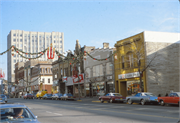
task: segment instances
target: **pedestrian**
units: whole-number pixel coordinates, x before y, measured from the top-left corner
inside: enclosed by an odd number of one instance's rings
[[[167,92],[165,96],[166,96],[167,98],[168,94]]]
[[[161,97],[161,94],[159,94],[158,97]]]

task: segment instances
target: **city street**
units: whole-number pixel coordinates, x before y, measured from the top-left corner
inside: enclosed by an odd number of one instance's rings
[[[43,100],[33,99],[35,100],[29,99],[25,100],[21,98],[22,99],[16,98],[11,98],[13,99],[9,99],[9,103],[13,102],[16,103],[20,103],[24,104],[29,107],[29,109],[33,112],[35,116],[38,116],[38,120],[43,123],[114,123],[120,122],[123,123],[138,123],[153,122],[162,123],[166,122],[171,123],[176,123],[179,119],[179,107],[177,106],[170,106],[148,105],[141,105],[135,104],[131,105],[119,103],[101,103],[89,101],[72,101],[50,100]]]

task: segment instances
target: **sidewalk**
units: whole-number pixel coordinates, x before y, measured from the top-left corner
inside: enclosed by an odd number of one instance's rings
[[[95,96],[91,97],[84,97],[80,98],[80,101],[79,98],[77,96],[77,101],[90,102],[100,102],[99,97],[100,96]]]

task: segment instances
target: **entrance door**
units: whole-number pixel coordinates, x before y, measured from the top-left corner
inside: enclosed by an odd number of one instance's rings
[[[121,90],[120,94],[125,97],[127,96],[127,86],[126,81],[122,81],[124,82],[120,82],[120,90]]]

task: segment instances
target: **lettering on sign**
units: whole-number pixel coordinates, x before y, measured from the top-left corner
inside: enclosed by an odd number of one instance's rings
[[[123,79],[132,78],[139,77],[140,76],[139,72],[136,72],[132,73],[122,74],[118,75],[118,79]]]

